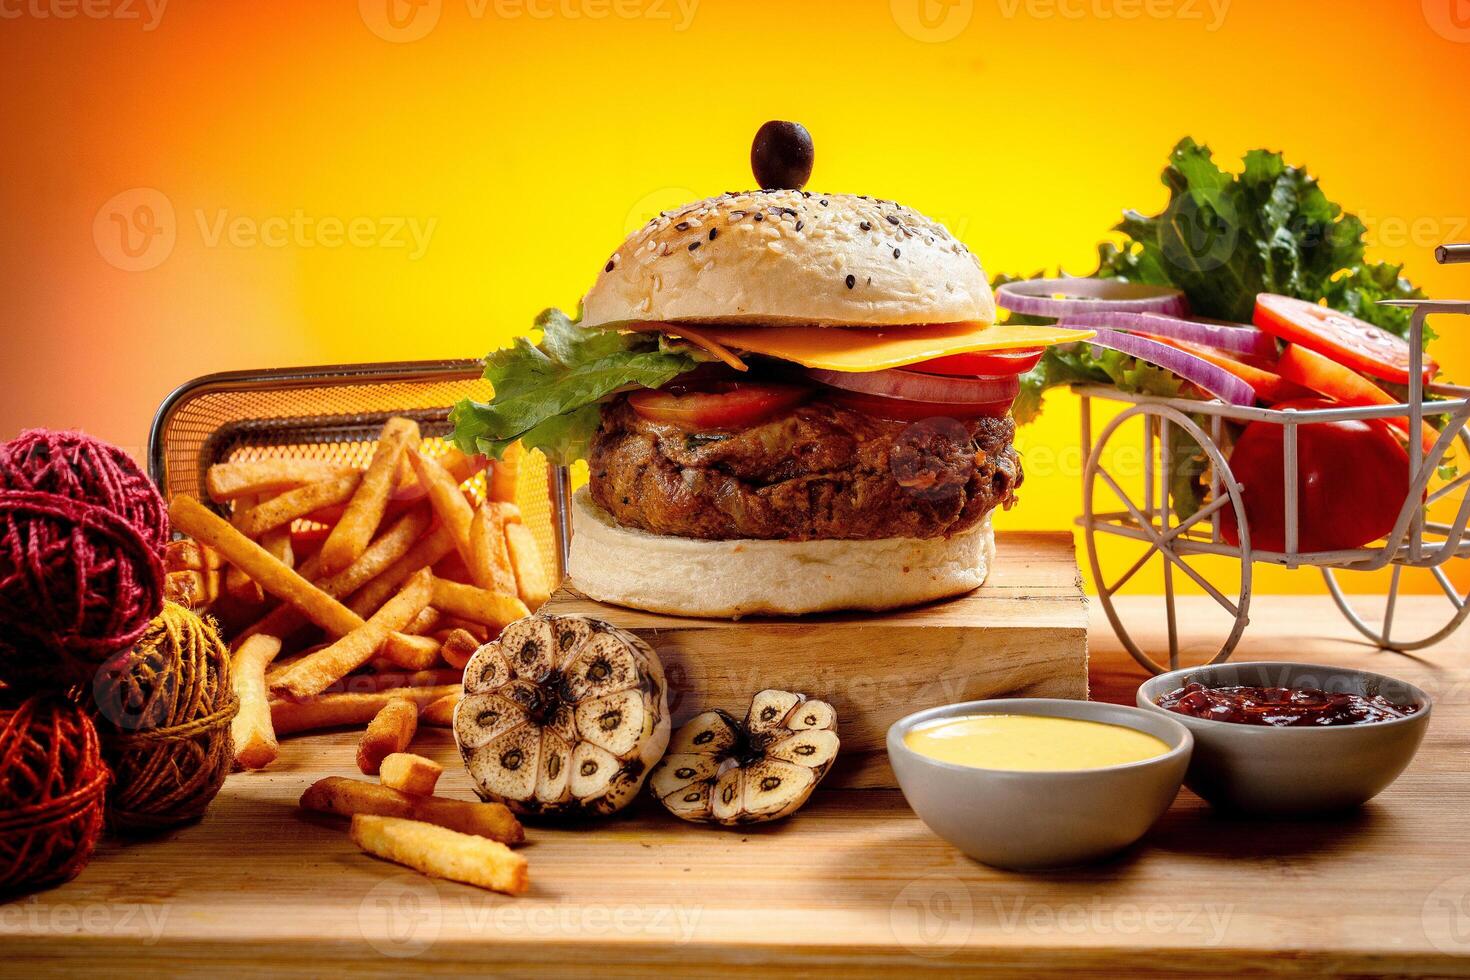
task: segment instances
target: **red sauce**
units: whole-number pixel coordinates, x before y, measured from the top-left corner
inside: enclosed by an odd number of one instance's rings
[[[1247,686],[1207,688],[1198,683],[1191,683],[1159,697],[1157,704],[1168,710],[1195,717],[1243,724],[1280,727],[1328,727],[1364,724],[1402,718],[1419,711],[1419,705],[1398,705],[1377,695],[1371,697],[1353,693],[1332,693],[1312,688],[1268,688]]]

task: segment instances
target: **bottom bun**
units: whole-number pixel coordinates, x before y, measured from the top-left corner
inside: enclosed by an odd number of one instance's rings
[[[594,600],[660,613],[715,618],[736,618],[752,615],[787,615],[850,610],[877,611],[918,604],[965,593],[983,585],[995,555],[994,537],[989,515],[972,529],[948,538],[916,539],[776,541],[772,540],[707,540],[658,535],[618,525],[583,486],[572,498],[573,533],[567,571],[573,587]]]

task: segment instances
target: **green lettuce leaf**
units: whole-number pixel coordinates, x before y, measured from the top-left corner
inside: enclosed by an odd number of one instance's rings
[[[541,449],[553,463],[566,464],[584,456],[600,421],[600,402],[617,392],[634,388],[657,388],[697,366],[696,356],[661,343],[657,335],[626,334],[582,328],[563,312],[553,309],[541,313],[534,326],[542,332],[539,344],[518,337],[512,346],[492,353],[486,358],[484,376],[492,384],[494,393],[491,402],[463,400],[451,410],[452,442],[466,453],[483,453],[497,459],[518,439],[529,449]]]

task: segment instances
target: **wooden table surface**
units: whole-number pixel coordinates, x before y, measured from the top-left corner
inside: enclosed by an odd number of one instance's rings
[[[763,829],[724,831],[681,824],[646,806],[623,818],[590,829],[533,829],[528,848],[533,887],[517,900],[418,875],[358,853],[336,820],[303,814],[294,805],[303,787],[323,773],[353,774],[351,733],[292,740],[270,771],[232,776],[204,822],[145,843],[105,843],[83,876],[66,886],[0,906],[0,975],[94,971],[109,976],[170,973],[509,972],[547,977],[570,973],[699,975],[775,961],[805,975],[920,969],[1097,975],[1250,972],[1445,974],[1470,971],[1470,628],[1420,660],[1373,650],[1355,641],[1326,599],[1259,597],[1241,657],[1324,660],[1386,671],[1420,685],[1439,698],[1428,737],[1412,768],[1391,788],[1354,816],[1326,821],[1270,822],[1219,818],[1187,791],[1140,846],[1096,867],[1027,875],[997,871],[970,861],[929,833],[894,791],[821,791],[795,819]],[[1129,703],[1142,674],[1122,652],[1094,605],[1093,697]],[[446,733],[434,732],[415,747],[448,763],[455,755]],[[445,774],[444,791],[469,797],[468,779],[456,765]],[[1186,599],[1184,623],[1203,608]],[[1398,615],[1423,616],[1414,599]]]

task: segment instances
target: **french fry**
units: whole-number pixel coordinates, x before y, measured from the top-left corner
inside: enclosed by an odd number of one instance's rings
[[[255,538],[274,528],[284,526],[323,507],[344,501],[351,497],[362,480],[362,473],[355,471],[348,475],[306,485],[283,493],[255,506],[236,513],[232,521],[236,528],[248,537]]]
[[[408,455],[420,481],[425,485],[430,502],[443,527],[447,528],[455,549],[468,566],[473,567],[474,555],[470,534],[474,513],[473,508],[451,475],[433,459],[425,456],[416,449]]]
[[[517,489],[521,466],[525,453],[523,445],[518,441],[509,445],[501,458],[491,463],[487,483],[487,497],[491,500],[514,503],[517,499]]]
[[[165,547],[163,562],[166,571],[178,571],[191,570],[196,571],[219,570],[224,566],[223,556],[216,550],[189,539],[180,539],[168,543]]]
[[[517,585],[507,541],[507,524],[520,522],[520,512],[516,505],[497,501],[486,501],[476,511],[469,530],[473,560],[468,566],[473,581],[478,587],[516,595]]]
[[[449,666],[462,671],[481,644],[473,635],[461,629],[457,629],[449,632],[440,645],[440,655]]]
[[[334,636],[343,636],[363,625],[362,618],[312,584],[192,497],[180,494],[170,503],[170,519],[174,528],[218,550],[231,563],[239,566],[266,591],[300,609],[311,620]]]
[[[399,594],[389,601],[361,626],[344,635],[326,648],[300,660],[273,682],[272,689],[299,698],[317,694],[370,659],[384,643],[390,633],[400,629],[415,617],[428,602],[431,593],[433,578],[426,569],[409,579]]]
[[[448,633],[454,630],[464,630],[482,644],[491,640],[491,629],[484,624],[459,617],[445,615],[440,621],[440,629],[435,635],[442,643],[447,639]]]
[[[382,708],[369,724],[358,744],[356,760],[360,771],[368,775],[377,775],[383,759],[392,754],[401,752],[407,748],[417,730],[419,708],[413,701],[398,699],[390,702]]]
[[[426,606],[415,619],[408,624],[402,632],[409,635],[423,636],[434,632],[443,618],[442,613],[431,606]]]
[[[312,784],[300,797],[300,806],[305,809],[344,816],[372,815],[422,821],[463,833],[499,841],[506,844],[517,844],[524,841],[524,831],[518,820],[503,804],[470,802],[447,798],[413,796],[373,782],[343,777],[325,777]]]
[[[528,888],[527,859],[498,842],[468,835],[418,821],[357,814],[352,819],[350,838],[366,853],[419,871],[432,876],[465,883],[511,895],[523,894]]]
[[[434,727],[453,727],[453,715],[458,703],[462,696],[462,691],[455,690],[431,702],[424,707],[421,713],[420,720],[422,724]]]
[[[403,632],[389,633],[379,651],[379,655],[396,666],[408,670],[417,671],[429,668],[440,659],[441,643],[430,636],[411,635]]]
[[[288,490],[307,484],[334,479],[354,472],[352,467],[320,461],[274,459],[220,463],[211,466],[206,475],[206,488],[211,499],[222,503],[247,495]]]
[[[263,590],[238,566],[230,565],[225,569],[224,584],[224,592],[236,600],[246,604],[257,604],[263,602],[265,598]],[[239,496],[234,502],[235,513],[241,513],[256,506],[260,501],[259,495],[253,494]],[[262,540],[261,544],[274,554],[274,550],[270,548]]]
[[[389,755],[383,759],[379,767],[379,777],[382,785],[410,795],[431,796],[444,769],[438,763],[419,755],[405,752],[397,752]]]
[[[166,572],[164,587],[165,599],[195,610],[207,609],[219,598],[220,576],[218,571],[179,570]]]
[[[431,604],[444,613],[488,625],[498,630],[515,621],[530,615],[526,605],[516,596],[433,578]]]
[[[428,526],[431,516],[427,509],[420,507],[402,516],[369,547],[352,565],[333,576],[318,578],[321,566],[319,554],[307,558],[300,570],[302,575],[314,580],[315,585],[334,599],[342,599],[390,566],[405,554]],[[281,606],[244,631],[244,638],[259,632],[285,637],[292,634],[306,622],[299,611],[289,606]]]
[[[239,701],[239,710],[231,724],[231,734],[237,764],[248,769],[262,769],[274,761],[279,752],[279,746],[272,724],[265,679],[265,669],[280,651],[281,639],[261,634],[251,638],[240,646],[233,655],[230,674],[232,686]]]
[[[486,459],[482,456],[468,457],[452,445],[437,457],[437,461],[451,476],[458,484],[462,485],[486,467]],[[395,501],[412,501],[425,499],[427,488],[420,482],[406,455],[400,468],[399,486],[394,491],[392,497]]]
[[[377,668],[375,673],[356,673],[349,675],[330,687],[326,693],[367,693],[404,687],[431,687],[457,684],[462,680],[463,670],[450,667],[432,667],[426,670],[404,671],[382,657],[369,662],[369,668]]]
[[[514,523],[506,526],[506,540],[516,579],[518,595],[528,608],[535,610],[550,598],[551,588],[540,551],[532,531],[521,523]]]
[[[349,601],[351,609],[359,616],[370,615],[388,599],[409,576],[424,568],[429,568],[454,550],[453,535],[441,525],[420,540],[401,558],[361,588]]]
[[[325,694],[297,701],[277,700],[271,702],[272,723],[278,737],[324,729],[367,724],[388,701],[405,697],[423,707],[461,690],[460,684],[453,683],[431,687],[407,687],[364,693]]]
[[[343,515],[324,543],[320,552],[324,573],[331,574],[350,566],[367,548],[382,521],[404,451],[417,446],[420,438],[417,424],[407,418],[395,417],[389,419],[382,431],[371,462],[351,498]]]

